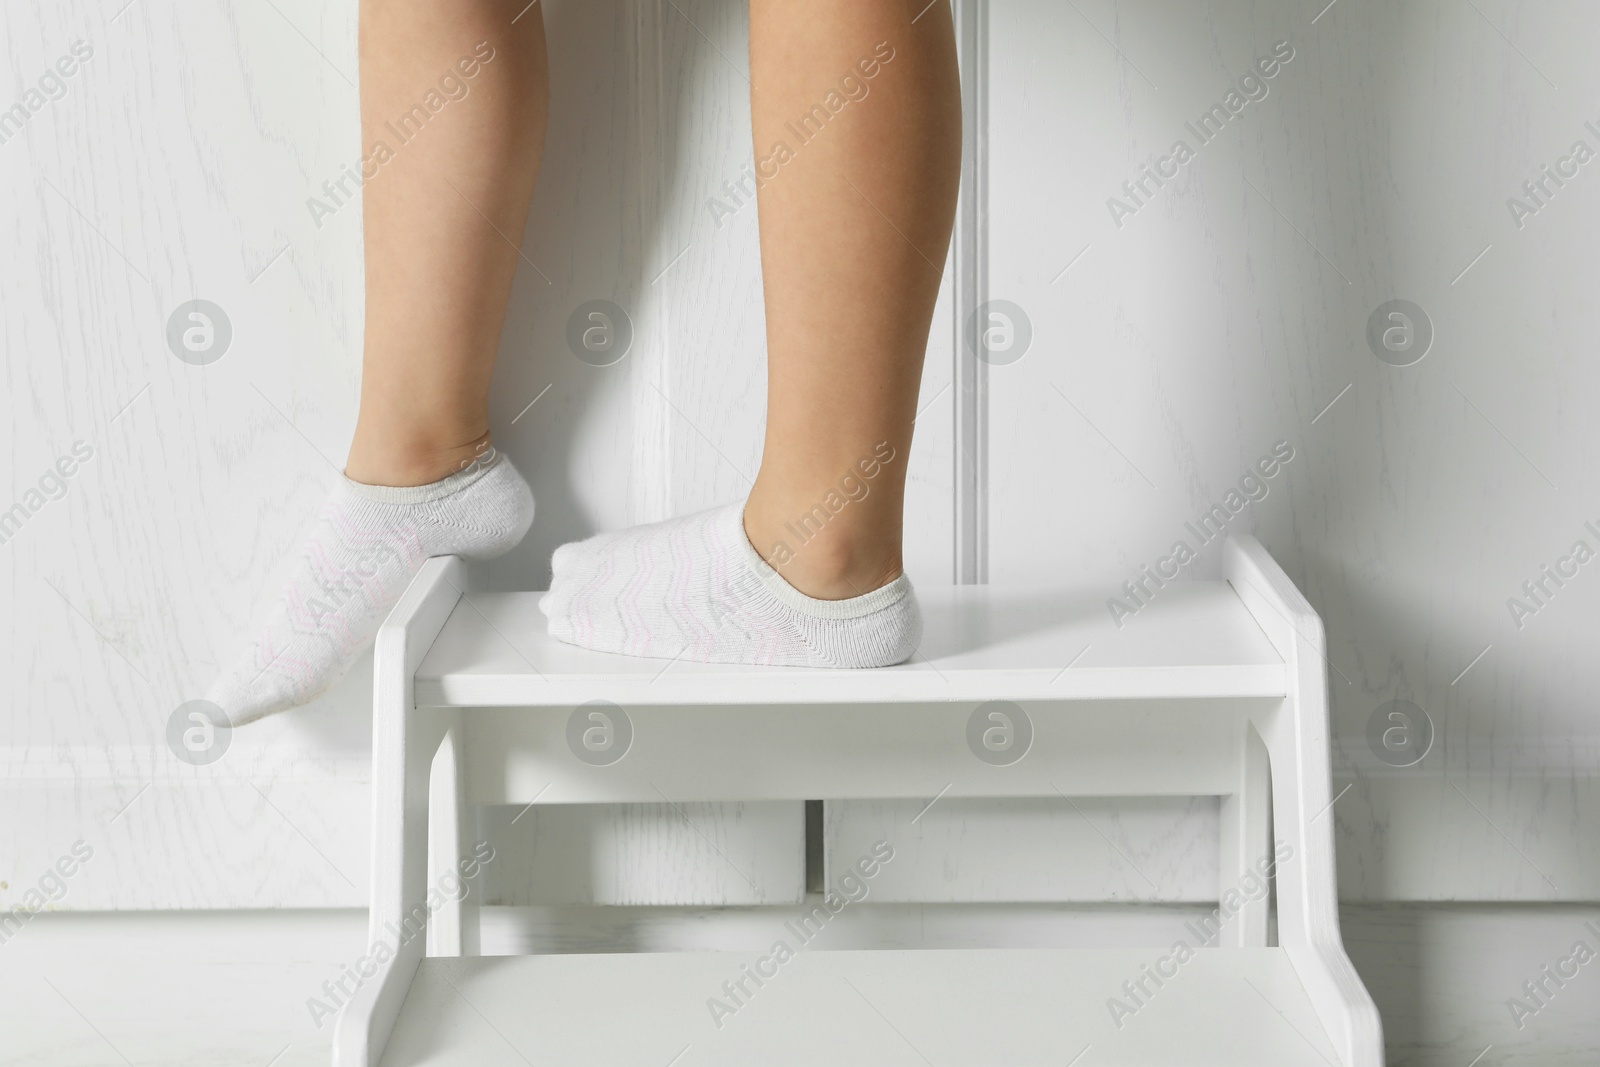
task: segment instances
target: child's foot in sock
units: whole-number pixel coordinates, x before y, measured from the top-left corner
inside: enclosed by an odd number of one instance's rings
[[[741,503],[563,546],[554,553],[551,589],[539,602],[553,637],[585,648],[631,655],[710,662],[849,668],[888,666],[910,659],[921,636],[921,616],[912,588],[904,574],[883,587],[844,601],[817,600],[798,591],[762,560],[745,535]]]
[[[344,478],[335,486],[295,570],[250,654],[233,664],[215,683],[206,697],[220,707],[234,726],[307,702],[337,681],[375,637],[379,626],[428,557],[453,554],[482,560],[502,554],[522,539],[532,522],[535,503],[527,483],[503,454],[495,454],[432,484],[400,488],[365,485]]]

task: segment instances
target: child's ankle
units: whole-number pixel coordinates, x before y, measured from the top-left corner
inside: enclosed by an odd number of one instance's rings
[[[777,522],[748,505],[744,517],[746,535],[759,555],[793,587],[808,596],[822,600],[843,600],[858,597],[890,583],[903,572],[902,555],[898,540],[885,538],[846,522],[837,521],[815,531],[810,525]]]
[[[475,440],[460,444],[383,441],[362,433],[359,427],[355,439],[352,443],[344,473],[350,479],[364,484],[397,487],[419,486],[436,482],[493,456],[494,450],[487,433]]]

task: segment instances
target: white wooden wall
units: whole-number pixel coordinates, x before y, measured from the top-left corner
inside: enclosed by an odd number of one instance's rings
[[[1600,365],[1588,356],[1600,324],[1600,259],[1590,238],[1600,220],[1600,171],[1587,166],[1519,231],[1505,201],[1581,138],[1594,150],[1600,9],[1578,1],[1215,0],[1190,4],[996,0],[991,5],[989,292],[1025,307],[1034,322],[1034,350],[989,374],[988,553],[991,581],[1025,580],[1038,559],[1057,575],[1115,587],[1158,557],[1277,440],[1296,449],[1266,498],[1235,522],[1263,539],[1323,616],[1330,640],[1336,783],[1341,892],[1351,899],[1593,899],[1600,890],[1600,727],[1594,709],[1600,568],[1585,568],[1518,631],[1505,602],[1581,537],[1600,547],[1583,523],[1600,517],[1593,398],[1600,394]],[[1373,756],[1365,737],[1369,716],[1394,698],[1420,704],[1435,725],[1434,749],[1417,767],[1392,768]],[[1395,297],[1419,303],[1434,323],[1433,350],[1409,368],[1380,363],[1365,340],[1368,315]],[[1194,121],[1280,40],[1296,54],[1224,132],[1203,147],[1183,126]],[[1141,164],[1183,137],[1198,155],[1119,230],[1105,204]],[[1214,548],[1195,571],[1214,574]]]
[[[1591,705],[1600,566],[1586,567],[1518,630],[1505,602],[1595,524],[1593,287],[1600,184],[1588,165],[1518,230],[1505,201],[1582,137],[1593,147],[1600,15],[1580,0],[1253,2],[960,0],[979,166],[931,348],[911,472],[908,561],[917,582],[1065,580],[1110,597],[1280,440],[1296,454],[1235,527],[1259,534],[1324,614],[1334,675],[1341,889],[1349,899],[1591,899],[1600,894],[1600,736]],[[242,731],[220,763],[191,768],[167,750],[166,721],[237,650],[312,518],[354,427],[361,323],[360,217],[354,206],[316,227],[304,201],[357,154],[355,9],[300,0],[73,5],[17,0],[0,8],[8,106],[81,40],[93,53],[0,150],[0,303],[5,407],[3,510],[82,440],[94,454],[0,549],[0,901],[12,902],[80,837],[96,849],[61,908],[328,906],[361,904],[366,886],[369,661],[316,706]],[[472,574],[475,588],[541,588],[560,541],[736,499],[759,460],[763,330],[754,210],[716,226],[704,202],[750,160],[743,4],[735,0],[544,0],[555,81],[546,159],[504,340],[492,409],[497,439],[534,482],[540,517],[524,546]],[[1204,803],[1165,809],[1087,810],[1134,861],[1170,872],[1167,899],[1195,899],[1215,877]],[[1281,39],[1296,51],[1257,101],[1119,229],[1105,204],[1153,153],[1161,153]],[[930,899],[1027,897],[971,845],[994,813],[951,806],[923,845]],[[961,322],[982,299],[1012,300],[1032,322],[1032,348],[1017,362],[980,366],[957,347]],[[623,362],[595,369],[565,349],[566,316],[595,297],[627,308],[636,340]],[[1380,363],[1364,337],[1372,309],[1395,297],[1422,305],[1437,333],[1428,357],[1408,368]],[[1393,698],[1425,707],[1437,736],[1421,765],[1392,769],[1368,750],[1367,719]],[[203,368],[178,361],[164,341],[170,311],[194,297],[222,305],[234,329],[229,352]],[[692,860],[687,839],[635,811],[605,831],[639,871]],[[1127,873],[1057,808],[1059,837],[1106,874],[1071,882],[1072,899],[1125,896]],[[896,813],[843,804],[829,824],[842,843]],[[759,824],[731,807],[703,818],[728,833]]]

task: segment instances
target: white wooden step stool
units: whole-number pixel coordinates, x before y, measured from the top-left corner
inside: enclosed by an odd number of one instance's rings
[[[342,1011],[335,1036],[335,1067],[521,1063],[657,1067],[840,1065],[971,1067],[1329,1064],[1380,1067],[1384,1056],[1379,1014],[1342,948],[1337,914],[1323,626],[1311,607],[1257,541],[1241,537],[1226,544],[1225,582],[1170,583],[1119,630],[1101,600],[1046,590],[971,586],[923,591],[926,638],[911,664],[871,671],[728,667],[610,656],[565,646],[548,638],[535,593],[462,595],[464,566],[451,556],[430,559],[380,631],[376,653],[371,941],[395,947]],[[475,926],[453,905],[426,916],[431,866],[464,854],[466,817],[475,804],[927,798],[946,796],[1222,796],[1222,898],[1240,907],[1218,947],[1199,947],[1186,957],[1142,949],[857,951],[797,948],[720,1028],[707,1007],[754,957],[721,951],[473,957]],[[634,733],[626,757],[602,767],[577,759],[566,740],[572,710],[597,698],[625,708]],[[969,720],[980,703],[1014,701],[1032,725],[1031,749],[1009,766],[981,761],[967,745]],[[1274,860],[1279,945],[1268,946],[1268,899],[1250,890]],[[473,708],[528,708],[484,730],[467,729]]]

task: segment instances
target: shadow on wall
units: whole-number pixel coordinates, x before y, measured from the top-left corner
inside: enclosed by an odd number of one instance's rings
[[[639,520],[639,499],[671,500],[667,485],[641,492],[636,480],[668,468],[666,456],[652,458],[651,434],[661,437],[654,417],[667,405],[651,388],[651,353],[663,352],[666,317],[651,279],[679,252],[667,231],[673,206],[667,192],[680,192],[700,153],[672,136],[707,105],[707,82],[717,81],[711,104],[732,104],[735,115],[718,119],[719,125],[740,126],[748,143],[745,86],[727,87],[734,71],[711,65],[747,62],[743,36],[729,24],[748,25],[743,0],[714,0],[688,5],[694,28],[670,7],[658,11],[635,0],[543,0],[551,73],[550,121],[539,182],[526,232],[490,400],[495,440],[528,477],[537,498],[537,517],[529,536],[505,558],[473,567],[471,586],[480,589],[540,589],[548,587],[550,554],[561,544]],[[604,353],[578,356],[569,335],[575,320],[579,329],[611,331],[612,340],[631,329],[631,347],[611,365]],[[625,309],[626,321],[582,316],[580,307],[603,300]],[[700,40],[696,27],[740,47],[720,46],[727,59]]]

